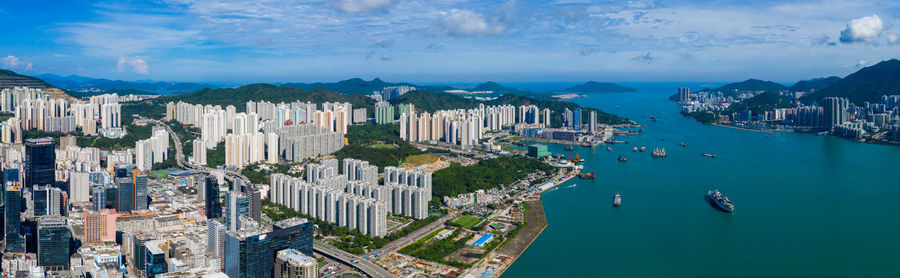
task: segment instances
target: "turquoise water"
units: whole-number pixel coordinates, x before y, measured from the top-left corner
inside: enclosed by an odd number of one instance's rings
[[[549,146],[552,153],[578,154],[587,160],[584,167],[598,176],[594,181],[575,179],[543,195],[549,227],[503,276],[510,277],[608,276],[613,277],[703,277],[716,276],[739,277],[900,277],[900,154],[900,147],[863,144],[839,138],[807,134],[751,132],[700,124],[678,114],[679,107],[666,99],[677,90],[678,84],[626,84],[641,90],[637,93],[594,95],[576,102],[628,117],[646,125],[643,136],[622,137],[631,144],[612,146],[614,152],[608,152],[605,146],[590,148],[578,147],[571,153],[557,145]],[[704,201],[704,193],[717,187],[737,205],[733,214],[717,211]],[[649,152],[656,147],[665,147],[669,158],[652,159]],[[612,196],[617,192],[623,195],[623,207],[612,208]],[[626,164],[615,161],[619,153],[630,159]],[[644,145],[649,149],[637,154],[630,148]],[[718,159],[703,157],[702,153],[716,154]],[[652,113],[659,121],[653,124],[648,118]]]

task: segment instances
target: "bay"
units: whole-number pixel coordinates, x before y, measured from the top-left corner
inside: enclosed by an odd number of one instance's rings
[[[575,147],[575,151],[565,151],[561,145],[550,145],[550,152],[568,155],[577,153],[586,160],[585,169],[598,175],[596,180],[573,180],[542,196],[549,225],[529,249],[504,273],[503,277],[595,277],[600,276],[643,277],[702,277],[726,275],[736,277],[856,277],[861,276],[900,277],[900,178],[900,148],[855,142],[837,137],[780,132],[774,133],[751,132],[701,124],[680,115],[678,105],[667,99],[682,83],[620,83],[640,90],[635,93],[596,94],[572,101],[633,119],[644,125],[643,135],[620,137],[630,144],[611,145],[613,152],[608,152],[603,144],[593,148]],[[737,205],[732,215],[713,209],[704,199],[704,193],[718,188]],[[669,158],[651,158],[650,152],[657,147],[666,149]],[[614,193],[622,194],[623,206],[615,209],[611,205]],[[647,152],[632,152],[634,146],[647,146]],[[617,162],[616,157],[621,154],[629,159],[627,163]],[[717,158],[703,157],[703,153],[716,154]],[[658,119],[654,124],[648,119],[652,115]]]

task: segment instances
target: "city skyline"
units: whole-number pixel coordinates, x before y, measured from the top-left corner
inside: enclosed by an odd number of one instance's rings
[[[27,2],[0,4],[2,30],[19,38],[1,43],[6,53],[0,53],[0,67],[31,75],[48,73],[113,79],[212,82],[290,82],[335,81],[355,77],[417,82],[452,82],[492,80],[510,82],[531,80],[554,81],[598,80],[607,81],[729,81],[756,78],[786,82],[831,75],[843,76],[865,66],[896,57],[900,34],[893,26],[898,12],[898,3],[884,2],[823,1],[769,2],[746,4],[727,1],[712,4],[686,1],[660,3],[631,1],[626,3],[596,3],[592,1],[439,1],[420,2],[389,0],[282,1],[172,1],[145,3],[98,1],[88,4]],[[447,61],[440,65],[421,61]]]

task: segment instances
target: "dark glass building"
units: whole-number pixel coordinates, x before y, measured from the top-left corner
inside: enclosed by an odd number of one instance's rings
[[[71,237],[69,230],[66,224],[66,218],[57,216],[44,216],[39,218],[38,223],[38,230],[37,251],[38,265],[47,268],[62,270],[68,269],[69,261],[69,249]]]
[[[135,194],[133,180],[132,178],[125,177],[123,178],[116,178],[116,182],[118,186],[117,195],[117,199],[118,205],[116,209],[120,212],[125,213],[133,211],[135,208]]]
[[[207,177],[205,180],[205,186],[204,190],[205,194],[205,205],[206,215],[207,219],[216,219],[222,217],[222,207],[221,202],[219,196],[220,195],[218,182],[216,181],[214,177]]]
[[[50,214],[50,203],[51,205],[50,196],[50,187],[45,185],[35,185],[32,190],[33,210],[34,216],[38,217]]]
[[[144,210],[148,209],[148,176],[144,175],[139,175],[134,177],[134,210]]]
[[[230,277],[253,278],[270,278],[274,276],[274,262],[278,251],[285,249],[295,249],[308,256],[313,256],[313,224],[305,219],[291,218],[275,223],[271,232],[266,233],[262,231],[230,231],[226,233],[224,261],[226,274]]]
[[[24,143],[25,151],[25,187],[30,188],[36,185],[40,185],[55,186],[55,141],[51,138],[41,138],[39,139],[26,139]]]
[[[22,203],[23,201],[21,187],[17,185],[13,184],[5,187],[5,211],[4,215],[5,219],[5,241],[6,243],[5,252],[25,252],[25,239],[20,235],[21,223],[21,215]]]
[[[145,265],[144,269],[146,270],[147,277],[154,277],[159,274],[166,273],[167,269],[167,263],[165,259],[165,252],[158,246],[163,242],[157,241],[150,241],[145,244],[145,256],[146,256],[144,261]]]

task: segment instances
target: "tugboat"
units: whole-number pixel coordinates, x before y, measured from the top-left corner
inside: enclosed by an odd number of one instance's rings
[[[623,157],[620,154],[617,160],[621,162],[627,162],[627,158]]]
[[[570,145],[566,146],[564,149],[567,151],[571,151],[575,149]]]
[[[679,144],[681,145],[679,146],[686,147],[685,143],[681,142]]]
[[[589,173],[581,173],[577,175],[579,178],[584,179],[595,179],[595,176],[593,172]]]
[[[667,154],[664,148],[663,149],[655,148],[652,153],[652,157],[667,157]]]
[[[646,146],[641,146],[640,151],[643,152],[646,150]]]
[[[725,194],[723,194],[717,190],[708,191],[706,198],[709,202],[717,208],[721,210],[729,213],[733,212],[734,205],[728,198]]]
[[[704,153],[703,156],[711,158],[716,158],[716,155],[712,154],[710,154]]]
[[[622,200],[621,195],[618,193],[616,193],[614,197],[613,204],[614,207],[618,207],[621,206]]]

